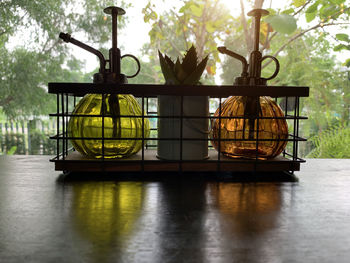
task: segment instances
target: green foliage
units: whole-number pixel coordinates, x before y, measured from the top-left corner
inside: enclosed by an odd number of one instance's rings
[[[307,158],[350,158],[350,147],[348,147],[350,144],[350,126],[345,124],[343,125],[339,125],[333,126],[323,131],[318,135],[311,138],[312,143],[313,143],[315,148],[308,154]]]
[[[293,0],[292,3],[295,7],[299,7],[303,6],[306,2],[306,0]]]
[[[311,1],[307,6],[307,8],[305,12],[305,16],[308,23],[312,21],[316,18],[322,19],[324,22],[328,21],[337,20],[341,20],[345,21],[348,19],[349,15],[349,11],[348,9],[344,9],[344,4],[345,0],[332,0],[328,1],[322,0],[314,0],[316,1]]]
[[[342,34],[336,34],[336,38],[341,41],[348,42],[350,42],[349,36],[346,34],[340,33]]]
[[[350,12],[349,3],[344,0],[312,0],[308,1],[300,0],[293,0],[290,5],[286,5],[286,9],[277,9],[269,8],[270,15],[263,20],[269,23],[269,24],[275,32],[271,34],[262,27],[262,42],[263,46],[262,50],[266,50],[270,49],[270,43],[275,37],[277,33],[290,34],[290,38],[286,40],[286,42],[281,44],[278,48],[277,54],[281,52],[289,44],[296,39],[303,36],[305,32],[321,29],[327,34],[328,29],[329,27],[342,26],[347,29],[350,22]],[[349,50],[350,46],[347,34],[338,34],[334,37],[339,40],[340,44],[333,49],[336,51]],[[303,25],[303,29],[299,28],[298,31],[296,22],[304,16],[307,23],[313,22],[311,24]],[[344,65],[349,65],[350,61],[346,59]]]
[[[128,79],[128,83],[133,84],[147,84],[164,83],[164,79],[161,72],[161,68],[158,62],[153,62],[157,60],[152,57],[152,54],[147,47],[146,50],[146,55],[142,56],[139,58],[141,69],[139,73],[136,77]],[[134,74],[136,72],[137,68],[135,61],[129,58],[126,58],[121,60],[121,70],[123,74],[130,75]],[[143,58],[147,55],[152,62],[145,61]],[[92,76],[97,70],[87,74],[87,76]],[[147,45],[149,44],[144,44]]]
[[[223,82],[223,84],[230,85],[234,84],[234,79],[240,75],[242,71],[242,65],[240,61],[225,56],[225,58],[222,62],[222,66],[223,70],[222,74],[220,76]],[[245,37],[243,33],[244,32],[237,32],[236,34],[232,34],[226,38],[224,44],[227,48],[227,49],[232,50],[237,53],[243,55],[248,54],[248,48],[245,44],[244,46]],[[232,26],[233,28],[237,28],[239,26],[239,22],[237,20]]]
[[[110,39],[110,30],[111,18],[103,13],[103,8],[112,5],[114,1],[106,1],[89,0],[79,3],[71,0],[19,1],[0,1],[0,52],[2,56],[0,63],[0,108],[9,119],[24,119],[32,116],[45,115],[52,111],[55,103],[55,98],[47,94],[47,83],[58,81],[79,81],[83,80],[81,69],[83,64],[68,53],[68,45],[62,43],[58,38],[59,32],[84,33],[92,41],[102,44]],[[24,39],[21,43],[15,46],[8,45],[13,36]],[[120,27],[124,25],[124,19],[119,22]],[[22,31],[26,34],[21,36]],[[122,1],[121,5],[125,6]]]
[[[314,13],[316,14],[318,8],[319,2],[320,1],[316,1],[315,3],[308,7],[305,13],[307,14]]]
[[[339,120],[348,118],[347,113],[347,105],[349,105],[348,96],[350,92],[349,85],[346,75],[339,70],[339,64],[336,64],[336,59],[329,54],[330,44],[325,37],[317,37],[309,35],[292,43],[289,47],[286,48],[284,56],[279,57],[281,68],[280,73],[275,80],[269,82],[272,85],[304,86],[310,86],[310,96],[307,98],[303,98],[303,107],[310,119],[308,122],[311,125],[305,132],[307,136],[318,133],[318,131],[326,128]],[[264,74],[269,75],[275,68],[272,66],[264,69]],[[275,43],[278,47],[278,41],[284,41],[283,39],[277,38]],[[312,49],[315,46],[319,46],[317,50]]]
[[[6,153],[8,155],[12,155],[16,152],[17,148],[18,147],[14,146]]]
[[[195,0],[186,0],[179,10],[171,9],[167,12],[159,14],[155,11],[155,6],[150,3],[143,9],[144,19],[147,22],[152,23],[152,29],[149,33],[152,48],[155,47],[155,51],[147,52],[150,53],[153,60],[149,64],[156,63],[157,49],[159,49],[171,57],[181,56],[192,44],[196,46],[199,59],[203,59],[206,54],[210,54],[210,58],[207,63],[206,72],[203,82],[208,84],[214,81],[213,75],[216,73],[216,63],[220,61],[217,50],[218,42],[223,40],[226,35],[232,32],[231,24],[232,18],[227,9],[223,7],[220,1],[208,0],[203,1]]]
[[[350,39],[348,35],[349,34],[339,33],[340,34],[336,34],[336,39],[339,40],[340,44],[336,45],[333,50],[335,51],[339,51],[344,50],[350,51]],[[345,66],[350,68],[350,58],[343,63],[344,67]]]
[[[350,68],[350,58],[346,60],[343,65],[349,68]]]
[[[14,118],[31,114],[36,115],[40,115],[41,112],[45,111],[49,104],[50,98],[43,87],[47,84],[43,82],[45,79],[46,70],[41,68],[39,63],[33,63],[33,61],[41,61],[45,56],[32,51],[28,51],[22,48],[20,48],[15,50],[10,54],[3,50],[3,58],[0,62],[0,69],[2,73],[2,78],[0,78],[0,104],[3,108],[4,113],[10,118]]]
[[[34,155],[41,154],[47,154],[51,155],[55,153],[56,147],[56,141],[54,140],[49,139],[49,134],[46,134],[39,130],[36,130],[36,129],[31,131],[29,141],[30,139],[31,146],[31,150],[30,148],[29,154]]]
[[[350,85],[346,72],[342,69],[335,56],[330,55],[330,51],[333,47],[335,51],[347,50],[349,44],[347,30],[349,22],[349,8],[345,6],[344,1],[327,1],[323,0],[299,1],[294,0],[284,9],[269,8],[270,16],[266,17],[261,24],[260,41],[260,49],[264,55],[270,54],[276,56],[280,62],[281,68],[279,75],[274,79],[269,81],[269,85],[303,86],[310,86],[310,96],[301,100],[302,114],[308,116],[309,120],[301,123],[301,136],[308,138],[316,135],[332,126],[343,123],[349,120],[350,97]],[[235,25],[236,30],[235,34],[226,38],[225,46],[229,49],[244,56],[249,53],[252,47],[249,43],[252,43],[252,33],[250,25],[251,20],[246,19],[246,30],[242,27]],[[313,21],[311,25],[306,24],[303,28],[296,28],[291,34],[278,28],[282,24],[271,19],[281,15],[293,16],[296,22],[302,17],[306,17],[307,21]],[[223,72],[221,76],[225,84],[232,84],[234,79],[241,73],[241,63],[231,58],[226,58],[223,62]],[[333,36],[340,42],[334,47],[329,41],[328,28],[339,23],[344,26],[343,33]],[[262,77],[270,76],[275,70],[274,62],[266,66],[268,61],[264,61]],[[310,144],[301,144],[299,148],[304,156],[311,151],[314,145]],[[350,58],[343,65],[350,65]]]
[[[272,15],[268,16],[265,20],[267,22],[271,25],[274,30],[280,33],[286,34],[290,34],[294,32],[296,29],[297,28],[296,19],[292,16],[288,14],[282,13],[284,14]],[[292,9],[291,13],[293,11]],[[290,11],[287,12],[290,13]]]
[[[20,133],[9,133],[1,134],[0,132],[0,141],[1,147],[0,151],[7,155],[20,154],[25,154],[25,135]]]
[[[17,150],[17,146],[12,146],[9,150],[3,153],[0,153],[0,155],[14,155],[15,154]]]
[[[301,107],[304,115],[308,116],[309,120],[301,122],[301,136],[309,138],[330,127],[349,120],[350,94],[350,84],[346,72],[341,72],[339,62],[337,65],[335,57],[330,55],[329,52],[331,45],[324,36],[316,37],[311,35],[307,35],[302,39],[295,41],[285,49],[284,55],[279,57],[281,68],[280,73],[275,80],[270,81],[270,85],[305,86],[310,87],[310,95],[306,98],[302,98],[301,103]],[[303,155],[307,154],[312,150],[313,144],[306,144],[302,143],[300,148]],[[275,70],[272,64],[263,70],[263,76],[268,76]],[[280,41],[284,42],[284,37],[277,37],[273,45],[278,45]],[[320,47],[317,50],[313,49],[314,46]]]

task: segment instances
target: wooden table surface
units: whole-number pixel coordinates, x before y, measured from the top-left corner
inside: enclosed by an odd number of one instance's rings
[[[350,160],[312,159],[301,165],[301,171],[296,173],[300,182],[277,182],[239,183],[228,180],[211,180],[198,177],[172,177],[167,180],[134,180],[120,179],[116,176],[98,178],[85,175],[65,177],[54,171],[54,165],[48,161],[50,156],[0,156],[0,262],[177,262],[349,262],[350,254]]]

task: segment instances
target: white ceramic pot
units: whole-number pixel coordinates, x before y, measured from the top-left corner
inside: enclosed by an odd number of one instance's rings
[[[196,116],[209,117],[209,96],[183,96],[183,113],[182,138],[192,139],[190,138],[203,139],[203,141],[187,140],[182,140],[182,160],[202,160],[208,158],[208,148],[209,118],[201,118],[191,119],[185,117],[188,116]],[[158,97],[158,116],[181,116],[181,96],[168,96],[162,95]],[[158,139],[173,138],[180,139],[181,122],[180,118],[158,118]],[[172,160],[180,160],[180,140],[158,140],[157,157],[161,159]]]

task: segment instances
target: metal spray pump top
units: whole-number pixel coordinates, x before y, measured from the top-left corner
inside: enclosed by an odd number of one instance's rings
[[[254,36],[254,50],[251,52],[249,60],[249,65],[246,59],[242,56],[234,52],[229,50],[225,47],[218,47],[218,51],[221,53],[226,54],[239,60],[242,62],[242,71],[241,76],[235,79],[235,85],[266,85],[267,80],[273,79],[277,76],[280,67],[279,62],[275,57],[271,56],[264,56],[263,58],[259,48],[260,22],[260,18],[269,14],[268,10],[260,9],[254,9],[248,13],[249,16],[253,16],[255,21]],[[261,65],[263,60],[268,58],[272,59],[275,62],[276,66],[275,72],[271,76],[267,78],[261,78]]]
[[[112,47],[109,51],[109,58],[110,59],[106,60],[101,52],[73,38],[67,33],[60,33],[58,36],[66,42],[69,42],[85,50],[94,54],[99,58],[100,64],[100,68],[98,73],[94,74],[94,83],[117,83],[122,84],[127,83],[127,78],[133,78],[139,73],[140,69],[140,63],[138,59],[134,56],[130,54],[126,54],[122,56],[120,50],[117,45],[117,16],[126,14],[124,9],[117,7],[111,6],[104,9],[104,13],[112,15]],[[129,57],[133,58],[136,62],[138,67],[137,71],[134,75],[126,76],[123,74],[121,74],[121,60],[125,57]],[[109,64],[109,68],[106,67],[107,61]]]

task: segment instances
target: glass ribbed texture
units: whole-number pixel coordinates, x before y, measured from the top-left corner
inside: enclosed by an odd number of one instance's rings
[[[71,117],[68,124],[68,136],[72,137],[97,138],[101,139],[72,139],[71,141],[74,148],[79,152],[87,156],[101,159],[104,152],[104,158],[120,158],[127,157],[138,152],[142,147],[142,140],[137,140],[132,138],[142,138],[142,111],[140,106],[136,100],[132,95],[105,95],[105,103],[102,103],[102,94],[88,94],[79,101],[72,114],[87,115],[82,117],[76,116]],[[88,115],[102,115],[103,111],[103,106],[105,107],[104,116],[104,139],[113,138],[113,140],[104,140],[104,150],[102,145],[102,126],[103,124],[102,117],[93,117]],[[144,118],[144,137],[149,137],[150,124],[148,118]],[[117,117],[122,115],[139,116],[141,117]],[[117,140],[121,138],[131,138],[126,140]],[[114,103],[117,99],[120,102]]]
[[[246,113],[246,118],[236,118],[239,117],[244,117],[245,105],[247,97],[239,96],[232,96],[225,100],[221,106],[221,117],[233,117],[220,120],[217,118],[212,119],[212,128],[210,134],[214,148],[219,150],[219,145],[217,139],[219,139],[219,124],[221,124],[221,139],[235,139],[239,141],[220,141],[220,152],[227,156],[232,158],[267,159],[275,157],[281,153],[287,145],[287,141],[280,141],[288,138],[288,127],[285,119],[272,119],[278,117],[285,117],[280,107],[269,97],[264,96],[260,97],[260,104],[259,117],[274,117],[271,119],[249,119]],[[219,107],[213,117],[218,117],[220,113]],[[257,139],[274,140],[272,141],[257,141]],[[248,141],[241,141],[245,139]]]

